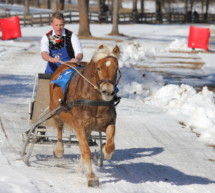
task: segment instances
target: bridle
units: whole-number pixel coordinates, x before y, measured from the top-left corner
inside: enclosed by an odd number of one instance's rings
[[[102,79],[97,81],[97,85],[99,85],[103,83],[109,83],[113,85],[114,87],[115,88],[116,88],[118,84],[121,77],[121,72],[118,68],[117,73],[118,73],[116,82],[115,82],[111,80],[106,79]],[[107,56],[104,58],[111,58],[118,59],[116,57],[112,56]]]
[[[94,84],[89,80],[76,68],[70,65],[65,62],[60,61],[60,63],[69,67],[76,71],[79,75],[87,81],[90,85],[94,87],[94,89],[101,93],[101,91],[98,86],[97,86]],[[99,80],[97,81],[97,85],[99,85],[103,83],[111,83],[114,87],[115,89],[118,84],[121,77],[121,72],[118,68],[118,74],[116,82],[115,82],[111,80],[105,79]],[[116,57],[112,56],[106,56],[106,58],[112,58],[116,59]]]
[[[29,142],[29,138],[33,131],[44,122],[50,119],[55,116],[59,115],[61,112],[66,111],[75,106],[85,105],[90,106],[108,106],[115,107],[120,101],[120,97],[118,97],[110,101],[97,100],[83,99],[74,100],[70,101],[67,103],[65,103],[64,99],[59,99],[59,103],[60,105],[56,107],[56,108],[44,115],[34,124],[32,126],[28,132],[28,140],[27,139],[22,153],[23,157],[24,156],[27,145],[28,141]],[[70,65],[65,62],[60,61],[60,63],[67,66],[71,68],[75,71],[83,78],[92,86],[98,91],[101,93],[100,89],[86,78],[78,69]],[[119,74],[119,76],[115,84],[112,80],[101,80],[98,82],[108,82],[112,84],[116,87],[118,84],[121,77],[121,73],[120,70],[118,70]]]

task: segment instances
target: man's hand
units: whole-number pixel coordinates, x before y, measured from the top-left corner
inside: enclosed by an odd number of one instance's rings
[[[80,61],[80,59],[78,58],[72,58],[70,61],[70,62],[78,64]]]
[[[49,55],[48,53],[44,51],[44,52],[41,53],[42,58],[46,61],[53,63],[57,63],[61,61],[60,60],[59,57],[56,57],[54,58],[50,56]]]
[[[70,61],[70,62],[78,64],[80,63],[83,57],[83,54],[82,53],[78,53],[74,59],[73,57]]]
[[[54,58],[50,57],[49,62],[54,63],[59,63],[60,61],[61,60],[57,57]]]

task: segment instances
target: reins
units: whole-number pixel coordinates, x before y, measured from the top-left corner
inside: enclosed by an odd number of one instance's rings
[[[99,91],[99,88],[87,79],[79,70],[72,66],[66,63],[67,62],[60,61],[60,63],[69,67],[76,71],[79,75],[83,78],[92,86],[93,86],[94,89]]]
[[[83,78],[92,86],[93,86],[94,89],[98,91],[100,91],[100,89],[86,78],[79,70],[71,65],[67,64],[66,62],[60,61],[60,63],[69,67],[76,71],[79,75]],[[117,86],[121,77],[121,72],[119,69],[119,76],[117,80],[115,85],[114,84],[113,81],[109,80],[101,80],[97,83],[105,82],[109,82],[115,86],[116,86],[116,84]],[[113,57],[111,56],[106,56],[109,57]]]
[[[108,106],[115,107],[119,103],[121,98],[119,97],[115,97],[113,100],[109,101],[97,100],[83,99],[73,100],[67,103],[65,103],[61,100],[59,100],[59,106],[55,108],[51,111],[40,117],[38,121],[32,125],[30,129],[26,132],[28,136],[28,140],[26,140],[24,148],[22,154],[24,156],[27,145],[30,139],[30,136],[34,130],[44,122],[50,119],[64,111],[68,111],[71,108],[75,106],[83,105],[88,106]],[[86,78],[79,70],[74,67],[70,65],[65,62],[60,61],[60,63],[67,66],[71,68],[75,71],[85,80],[96,90],[100,93],[100,89]],[[119,70],[119,76],[117,81],[116,82],[115,86],[118,84],[119,80],[121,77],[121,73]],[[108,80],[102,80],[104,83],[104,81],[109,82],[113,84],[114,83]]]

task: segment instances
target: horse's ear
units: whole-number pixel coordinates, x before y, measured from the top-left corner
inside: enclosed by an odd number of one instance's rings
[[[117,58],[120,54],[120,50],[118,46],[116,45],[114,49],[113,48],[113,53]]]
[[[103,47],[105,46],[101,45],[97,48],[100,49],[105,48]]]

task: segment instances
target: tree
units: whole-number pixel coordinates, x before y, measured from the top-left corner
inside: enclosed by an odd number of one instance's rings
[[[160,23],[162,23],[162,7],[163,3],[162,5],[162,0],[156,0],[155,4],[156,2],[156,21]]]
[[[48,0],[47,3],[47,8],[50,9],[51,9],[51,0]]]
[[[201,0],[201,11],[204,12],[204,0]]]
[[[144,0],[141,0],[141,6],[140,11],[142,15],[144,12],[144,6],[145,8],[144,4]]]
[[[133,0],[133,11],[136,12],[137,12],[137,0]]]
[[[37,7],[40,7],[40,0],[37,0],[36,3]]]
[[[137,0],[133,0],[133,8],[132,12],[133,16],[133,20],[134,22],[138,22],[138,15],[137,4]]]
[[[106,0],[98,0],[98,6],[99,20],[100,24],[102,22],[108,22],[108,14],[109,8],[106,4]]]
[[[24,3],[24,15],[29,15],[29,0],[25,0]]]
[[[119,18],[118,11],[119,13],[119,0],[114,0],[113,5],[113,14],[112,18],[113,16],[112,23],[112,32],[108,35],[121,35],[119,32],[118,28]]]
[[[211,0],[206,0],[206,4],[205,17],[205,22],[207,22],[208,18],[208,12],[210,1]]]
[[[193,0],[190,0],[190,10],[193,11],[193,4],[194,4]]]
[[[59,0],[58,10],[60,10],[58,11],[64,10],[64,6],[65,2],[64,0]]]
[[[79,30],[78,34],[79,36],[83,36],[87,37],[91,36],[89,22],[88,13],[88,9],[89,5],[88,7],[89,1],[87,0],[80,0],[78,1],[79,17]]]
[[[56,12],[58,9],[58,0],[55,0],[55,8],[54,8]]]
[[[185,0],[185,13],[189,12],[188,11],[188,0]]]
[[[103,6],[106,2],[106,0],[98,0],[98,3],[99,11],[101,11],[101,6]]]

